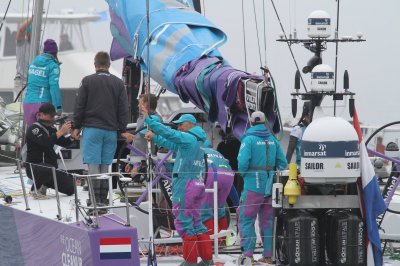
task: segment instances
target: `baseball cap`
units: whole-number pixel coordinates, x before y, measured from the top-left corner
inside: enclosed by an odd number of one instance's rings
[[[185,122],[189,122],[193,124],[196,124],[197,122],[194,116],[190,114],[183,114],[179,119],[172,121],[172,123],[177,124],[179,124]]]
[[[257,111],[252,113],[250,119],[251,123],[257,124],[260,123],[264,123],[265,121],[265,117],[264,113],[260,111]]]
[[[45,103],[41,105],[38,111],[39,112],[46,114],[53,115],[57,114],[56,113],[56,111],[53,105],[54,104],[49,103]]]

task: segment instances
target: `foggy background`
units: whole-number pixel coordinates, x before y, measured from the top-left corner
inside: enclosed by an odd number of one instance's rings
[[[356,37],[356,32],[362,32],[366,42],[360,43],[339,43],[337,88],[341,91],[344,70],[348,69],[350,78],[350,90],[356,93],[356,105],[360,120],[365,123],[379,126],[387,122],[398,120],[399,85],[398,81],[399,73],[400,52],[398,43],[400,36],[400,1],[396,0],[373,1],[369,0],[354,0],[348,1],[340,0],[339,37],[348,36]],[[284,121],[293,120],[290,113],[291,94],[294,90],[295,65],[286,43],[276,41],[281,30],[270,0],[202,0],[203,11],[209,19],[226,33],[228,40],[219,50],[233,67],[260,75],[260,63],[268,66],[275,80],[280,109]],[[296,29],[298,38],[307,38],[307,18],[313,10],[324,10],[330,14],[332,26],[332,38],[336,24],[337,0],[274,0],[275,4],[287,36]],[[59,13],[61,9],[73,9],[76,13],[89,12],[101,12],[109,9],[105,1],[99,0],[70,1],[58,0],[44,1],[44,7],[51,13]],[[112,37],[109,28],[109,21],[90,23],[92,50],[95,52],[101,50],[109,51]],[[313,54],[299,44],[293,44],[292,49],[301,71]],[[323,62],[334,69],[335,57],[335,44],[328,44],[328,50],[322,54]],[[28,2],[32,3],[33,1],[20,0],[12,1],[9,12],[17,13],[27,9]],[[338,102],[339,107],[336,114],[348,118],[348,106],[343,102]],[[8,2],[7,0],[0,0],[0,13],[4,13]],[[261,54],[259,52],[256,30],[255,17],[257,17]],[[117,70],[121,72],[122,63],[121,60],[112,63]],[[306,85],[309,90],[309,74],[303,75]],[[325,99],[322,105],[333,106],[331,99]],[[328,107],[325,112],[333,115],[333,109]],[[243,31],[242,3],[244,15],[245,30]],[[245,53],[247,60],[247,70],[245,66]],[[246,52],[244,48],[244,40],[246,40]]]

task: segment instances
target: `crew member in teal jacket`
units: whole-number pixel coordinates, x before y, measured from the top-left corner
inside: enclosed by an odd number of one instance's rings
[[[263,257],[260,262],[272,263],[272,233],[273,211],[271,203],[272,184],[276,169],[282,170],[287,167],[287,161],[278,141],[270,133],[265,126],[265,115],[261,112],[257,111],[252,113],[250,120],[252,126],[246,132],[241,138],[241,145],[238,156],[238,169],[244,180],[244,189],[241,195],[240,203],[237,212],[239,219],[238,226],[241,239],[241,249],[243,254],[239,259],[246,263],[247,260],[253,261],[252,257],[255,247],[256,240],[255,225],[255,221],[258,214],[259,219],[260,233],[263,244]]]
[[[212,261],[212,251],[210,239],[206,229],[201,220],[201,206],[202,200],[205,196],[204,173],[204,150],[201,148],[209,145],[206,134],[202,128],[196,125],[197,122],[193,115],[187,114],[182,115],[178,120],[172,122],[178,125],[178,131],[164,125],[152,116],[148,116],[149,110],[143,110],[143,115],[146,117],[145,122],[149,127],[151,131],[147,131],[145,138],[149,140],[153,139],[155,143],[168,149],[173,150],[176,154],[172,177],[172,210],[175,218],[174,223],[176,229],[183,240],[183,257],[185,260],[182,265],[197,265],[197,259],[198,255],[202,258],[204,265],[211,265]]]
[[[205,185],[207,189],[213,189],[214,175],[215,175],[218,186],[218,231],[225,230],[228,228],[228,222],[225,214],[225,205],[233,184],[235,173],[231,168],[227,159],[220,153],[214,149],[207,146],[204,150],[207,157],[207,163],[205,179]],[[210,235],[214,234],[214,206],[213,193],[206,193],[205,197],[204,197],[201,209],[201,214],[203,223],[207,228],[208,232]]]
[[[24,110],[24,120],[28,127],[36,121],[36,116],[40,106],[44,103],[52,103],[55,107],[58,115],[60,115],[62,111],[62,102],[59,84],[60,69],[57,57],[58,49],[56,42],[52,39],[48,39],[44,42],[43,53],[37,56],[29,66],[28,73],[28,81],[26,93],[23,106]]]

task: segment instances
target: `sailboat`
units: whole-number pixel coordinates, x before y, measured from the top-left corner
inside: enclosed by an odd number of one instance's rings
[[[210,22],[194,12],[192,1],[150,1],[150,9],[145,10],[146,1],[127,1],[109,0],[112,20],[111,30],[115,39],[111,52],[114,59],[122,55],[141,62],[143,70],[155,80],[171,91],[177,93],[185,101],[190,101],[197,105],[196,112],[203,114],[212,122],[218,121],[221,128],[225,129],[228,125],[234,127],[236,135],[240,135],[247,126],[248,114],[256,110],[263,110],[269,119],[270,130],[278,135],[282,129],[274,87],[271,79],[266,76],[250,74],[231,68],[216,49],[225,41],[224,33]],[[153,215],[139,216],[138,212],[132,213],[132,207],[127,208],[128,199],[123,203],[111,202],[114,193],[110,193],[110,205],[123,208],[102,216],[90,216],[78,213],[79,202],[84,202],[88,195],[77,186],[77,197],[58,196],[56,192],[51,191],[49,200],[37,201],[26,195],[20,185],[27,182],[21,171],[15,175],[14,168],[3,169],[0,185],[4,199],[8,199],[6,206],[0,206],[1,219],[0,230],[10,241],[1,243],[0,254],[10,260],[22,265],[42,265],[46,263],[53,265],[140,265],[156,265],[177,265],[183,261],[179,256],[168,255],[162,258],[155,256],[155,247],[162,241],[153,237],[152,228],[148,230],[148,239],[138,239],[136,225],[150,223],[145,219]],[[203,36],[195,41],[195,53],[184,54],[189,43],[183,43],[183,54],[177,57],[170,56],[169,50],[164,50],[162,45],[168,44],[168,37],[162,34],[188,30],[185,25],[170,28],[165,18],[180,22],[189,20],[190,28],[195,28],[194,37]],[[190,69],[210,76],[209,82],[222,83],[224,88],[229,88],[225,96],[217,85],[214,90],[200,89],[201,85],[198,80],[190,76]],[[227,254],[218,254],[218,248],[213,261],[217,263],[234,266],[239,255],[228,249]],[[180,239],[173,234],[166,240],[173,244],[179,243]],[[151,14],[149,27],[151,34],[146,31],[146,12]],[[150,212],[151,202],[138,206]],[[115,173],[123,182],[127,181],[119,173]],[[171,3],[173,6],[164,6],[165,2]],[[282,198],[288,197],[278,191]],[[131,11],[137,15],[128,16]],[[156,13],[162,11],[158,18]],[[153,20],[154,16],[161,21]],[[201,64],[203,68],[195,68]],[[76,175],[81,181],[82,176]],[[139,251],[145,253],[140,256]],[[221,73],[215,74],[219,69]],[[215,78],[211,79],[213,73]]]

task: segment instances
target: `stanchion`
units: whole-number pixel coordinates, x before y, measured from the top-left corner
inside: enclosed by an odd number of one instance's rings
[[[60,220],[62,220],[62,217],[60,204],[59,195],[57,179],[56,174],[56,170],[53,166],[52,168],[52,173],[54,185],[56,194],[56,198],[58,211],[57,219]]]
[[[24,199],[26,207],[25,211],[26,210],[30,210],[29,204],[27,198],[26,190],[25,188],[25,184],[23,179],[22,172],[21,161],[19,160],[17,160],[17,165],[19,173],[21,184],[23,191]]]

